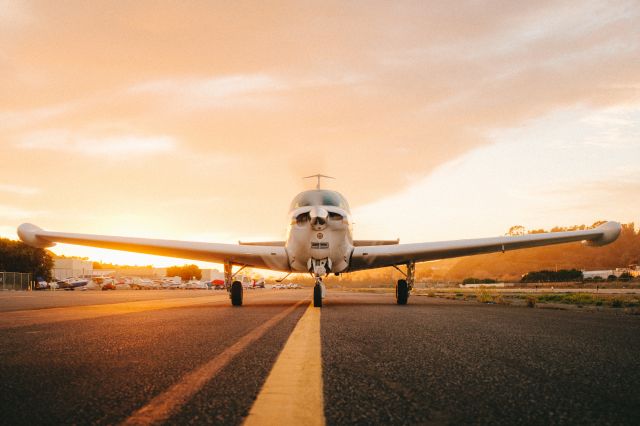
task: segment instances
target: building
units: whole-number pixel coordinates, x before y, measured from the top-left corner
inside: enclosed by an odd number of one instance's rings
[[[597,270],[589,271],[583,270],[583,279],[599,277],[605,280],[611,275],[618,277],[620,277],[623,273],[627,273],[633,277],[637,277],[640,276],[640,269],[637,265],[633,265],[628,268],[616,268],[612,270]]]
[[[624,273],[628,273],[631,277],[636,277],[640,276],[640,270],[638,266],[637,265],[633,265],[628,268],[616,268],[614,274],[618,277]]]
[[[594,278],[598,277],[604,279],[602,280],[606,280],[610,275],[616,275],[614,270],[597,270],[589,271],[583,270],[583,279]]]
[[[202,276],[202,280],[210,281],[215,280],[220,280],[224,281],[224,274],[218,270],[216,269],[203,269],[201,270]]]
[[[73,277],[93,276],[93,262],[91,261],[74,258],[56,258],[54,261],[54,266],[51,273],[56,280],[62,280]]]

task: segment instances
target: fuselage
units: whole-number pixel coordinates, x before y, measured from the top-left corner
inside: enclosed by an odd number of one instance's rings
[[[298,272],[309,272],[319,275],[330,273],[339,273],[345,271],[349,265],[349,259],[353,249],[352,227],[349,206],[345,198],[335,191],[317,189],[302,192],[295,197],[291,204],[289,215],[290,222],[288,228],[285,248],[289,258],[289,264],[292,270]]]

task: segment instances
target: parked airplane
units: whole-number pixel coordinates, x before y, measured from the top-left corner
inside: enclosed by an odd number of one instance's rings
[[[324,175],[314,175],[307,178],[318,178],[316,189],[302,192],[293,199],[289,211],[290,223],[285,241],[257,242],[240,242],[236,244],[224,244],[96,235],[47,231],[27,222],[19,226],[18,235],[27,244],[34,247],[51,247],[57,242],[215,262],[224,264],[225,284],[229,292],[232,305],[239,306],[243,304],[243,287],[241,282],[233,279],[245,266],[288,272],[301,272],[313,274],[316,281],[313,296],[314,306],[320,307],[325,293],[322,278],[332,272],[336,275],[359,270],[402,265],[406,266],[405,278],[396,282],[396,302],[401,305],[406,304],[415,280],[415,263],[425,261],[580,241],[592,246],[600,246],[616,241],[622,227],[616,222],[607,222],[593,229],[573,231],[421,243],[399,244],[399,240],[353,240],[350,208],[345,198],[337,192],[320,188],[320,179]],[[233,266],[241,266],[240,270],[233,272]]]
[[[84,288],[89,284],[89,280],[80,278],[68,278],[68,279],[57,281],[58,288],[66,290],[72,290]]]

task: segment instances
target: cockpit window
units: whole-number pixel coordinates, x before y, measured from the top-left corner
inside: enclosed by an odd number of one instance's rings
[[[313,205],[330,206],[338,207],[348,212],[350,210],[347,202],[343,196],[337,192],[328,190],[311,190],[300,193],[296,196],[292,202],[290,210]]]

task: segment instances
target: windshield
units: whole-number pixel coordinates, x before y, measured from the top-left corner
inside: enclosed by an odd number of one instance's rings
[[[317,205],[338,207],[348,212],[349,212],[349,206],[345,198],[337,192],[328,190],[310,190],[298,194],[291,203],[290,211],[303,207]]]

